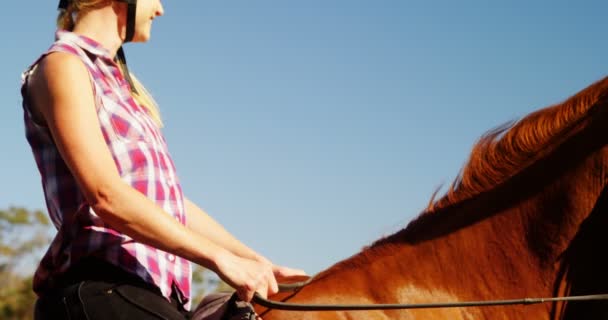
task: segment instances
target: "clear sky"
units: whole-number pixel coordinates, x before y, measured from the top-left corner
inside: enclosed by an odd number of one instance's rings
[[[606,1],[520,0],[501,1],[317,0],[165,1],[165,16],[155,20],[150,43],[125,45],[129,65],[158,100],[166,126],[164,130],[187,196],[197,202],[239,238],[278,263],[302,268],[313,274],[359,251],[362,247],[405,226],[426,205],[436,187],[451,182],[467,159],[471,146],[485,131],[542,107],[557,103],[606,75],[608,64]],[[52,43],[57,2],[51,1],[9,1],[4,4],[0,35],[4,41],[0,77],[0,139],[3,154],[0,160],[0,208],[16,205],[35,209],[44,207],[39,177],[24,135],[19,91],[20,73]]]

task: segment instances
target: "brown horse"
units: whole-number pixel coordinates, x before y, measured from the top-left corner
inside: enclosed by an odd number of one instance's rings
[[[310,283],[294,293],[281,293],[269,299],[297,303],[336,304],[432,303],[608,293],[608,263],[606,258],[608,241],[608,193],[606,188],[608,159],[608,77],[590,86],[562,103],[536,111],[516,122],[503,126],[484,135],[473,149],[469,160],[446,194],[437,200],[433,197],[427,209],[404,229],[378,241],[350,258],[340,262],[314,277]],[[608,319],[608,302],[601,301],[504,306],[378,311],[302,312],[271,310],[256,305],[256,310],[265,320],[304,319],[510,319]]]

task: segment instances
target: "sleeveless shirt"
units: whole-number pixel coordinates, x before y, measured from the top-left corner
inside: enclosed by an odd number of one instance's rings
[[[188,311],[190,307],[191,269],[190,261],[138,242],[114,229],[102,221],[87,202],[74,177],[59,153],[48,128],[37,123],[31,114],[27,99],[26,86],[28,77],[42,58],[52,52],[62,52],[72,54],[80,58],[88,70],[93,89],[99,125],[122,180],[152,200],[168,214],[186,226],[185,207],[181,188],[174,164],[161,131],[145,108],[141,107],[132,97],[129,84],[122,75],[110,52],[93,39],[67,31],[59,30],[51,47],[22,74],[22,90],[25,130],[26,138],[31,148],[40,175],[48,213],[58,231],[37,269],[34,278],[34,291],[38,293],[53,287],[55,278],[65,272],[69,267],[85,257],[93,257],[104,260],[142,278],[146,282],[156,285],[167,299],[174,293]]]

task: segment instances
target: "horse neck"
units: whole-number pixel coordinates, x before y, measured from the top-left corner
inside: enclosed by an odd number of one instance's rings
[[[608,209],[608,196],[604,191],[608,150],[593,144],[579,152],[574,149],[567,149],[497,187],[470,200],[454,205],[446,211],[423,215],[403,230],[380,241],[351,258],[341,262],[316,276],[310,284],[295,294],[275,297],[291,302],[322,303],[418,303],[543,297],[567,294],[589,294],[608,290],[608,279],[602,282],[593,277],[608,268],[608,263],[599,264],[590,247],[608,241],[608,235],[602,228],[608,221],[608,215],[597,213]],[[531,307],[514,307],[495,309],[470,309],[474,319],[491,318],[520,318],[527,314],[532,318],[545,318],[562,312],[553,305],[544,304]],[[423,309],[418,313],[422,319],[459,318],[439,311],[430,317]],[[271,312],[265,319],[292,319],[280,312]],[[326,319],[321,317],[290,313],[293,319]],[[578,310],[566,308],[565,314],[576,314]],[[355,319],[375,318],[367,313]],[[581,146],[588,136],[572,145]],[[327,313],[328,320],[336,314]],[[591,293],[588,288],[597,288]]]
[[[476,204],[463,205],[458,212],[448,213],[456,217],[474,217],[489,212],[488,217],[472,222],[464,222],[465,226],[422,241],[416,241],[414,235],[400,245],[386,243],[383,251],[400,250],[399,254],[387,256],[388,261],[393,260],[392,265],[399,266],[401,282],[407,286],[432,290],[440,288],[462,299],[495,299],[499,297],[522,297],[533,294],[550,296],[554,294],[564,267],[563,255],[580,234],[580,228],[594,210],[603,189],[605,158],[605,150],[589,157],[575,166],[565,168],[556,163],[541,164],[547,178],[540,176],[538,182],[532,183],[507,185],[508,197],[504,197],[504,190],[497,191],[497,195],[490,195]],[[439,217],[434,224],[441,225]],[[396,272],[386,272],[393,277]],[[548,178],[554,174],[559,178]]]
[[[431,231],[446,228],[438,218],[428,230],[431,235],[426,237],[417,229],[419,237],[409,235],[406,229],[385,241],[375,245],[321,273],[309,286],[294,296],[291,302],[386,303],[402,302],[413,303],[502,299],[535,296],[552,296],[556,294],[563,268],[560,258],[576,236],[580,226],[592,210],[601,189],[595,168],[603,165],[603,159],[594,157],[550,182],[528,184],[529,188],[511,189],[521,191],[504,200],[512,205],[504,207],[496,201],[483,201],[462,206],[458,211],[449,213],[456,218],[469,217],[490,212],[489,217],[472,222],[468,221],[449,232],[438,231],[435,235]],[[540,306],[536,309],[544,313],[549,312],[546,306]],[[490,207],[487,203],[495,203],[499,208]]]

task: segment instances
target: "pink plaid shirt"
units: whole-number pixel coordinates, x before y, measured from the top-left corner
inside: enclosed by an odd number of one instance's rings
[[[31,147],[40,174],[48,212],[58,232],[40,263],[34,278],[34,291],[39,292],[53,286],[54,278],[67,270],[69,266],[85,257],[91,256],[105,260],[124,269],[159,287],[163,295],[168,298],[175,289],[177,295],[185,298],[184,308],[190,310],[191,266],[189,261],[138,242],[108,226],[95,213],[86,201],[73,176],[60,155],[48,129],[36,123],[31,116],[25,97],[23,101],[26,137]],[[89,38],[65,31],[57,31],[55,43],[40,58],[51,52],[66,52],[79,57],[86,66],[92,79],[98,119],[104,137],[122,179],[154,202],[182,224],[187,224],[182,192],[173,162],[162,134],[145,109],[139,106],[132,97],[127,83],[109,52],[98,43]],[[23,73],[23,85],[39,59]]]

